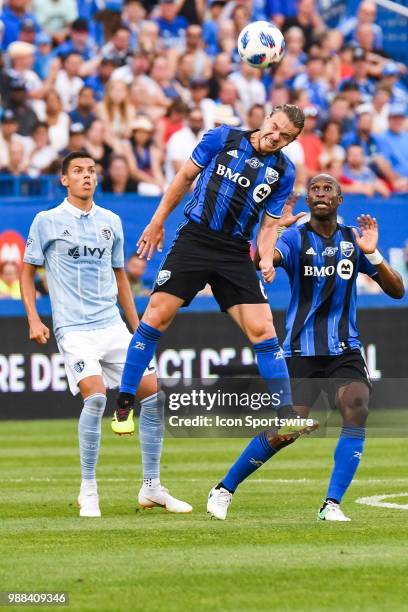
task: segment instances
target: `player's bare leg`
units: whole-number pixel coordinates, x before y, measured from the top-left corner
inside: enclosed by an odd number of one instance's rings
[[[106,390],[101,376],[89,376],[81,380],[78,384],[84,403],[78,425],[78,432],[82,479],[78,501],[81,517],[101,517],[96,477],[96,468],[99,452],[101,432],[101,422],[106,404]]]
[[[336,404],[343,418],[343,425],[337,446],[334,455],[334,465],[325,501],[318,513],[318,518],[322,520],[346,522],[351,520],[343,514],[340,504],[357,471],[364,448],[365,432],[365,426],[368,415],[369,391],[367,384],[356,380],[339,388],[336,395]]]

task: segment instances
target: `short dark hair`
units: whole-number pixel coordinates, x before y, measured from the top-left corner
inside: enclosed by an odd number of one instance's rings
[[[62,161],[62,175],[66,175],[68,171],[70,163],[74,160],[77,159],[90,159],[94,161],[91,155],[90,155],[85,151],[73,151],[64,157]]]
[[[295,105],[289,104],[283,104],[273,108],[270,116],[278,112],[284,112],[288,118],[301,133],[304,127],[304,123],[305,119],[304,114],[301,108]]]

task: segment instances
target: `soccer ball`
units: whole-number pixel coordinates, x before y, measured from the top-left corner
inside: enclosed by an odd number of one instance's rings
[[[281,60],[285,50],[285,43],[283,35],[277,27],[266,21],[256,21],[246,26],[240,33],[238,39],[238,51],[241,58],[244,62],[253,67],[260,68],[267,68]]]

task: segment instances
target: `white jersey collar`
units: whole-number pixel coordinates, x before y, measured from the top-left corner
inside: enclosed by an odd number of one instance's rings
[[[97,208],[94,202],[93,201],[92,206],[88,212],[85,212],[78,208],[74,206],[69,202],[67,198],[65,198],[65,199],[62,203],[62,207],[68,212],[77,218],[79,218],[82,216],[89,217],[93,216],[96,212],[96,208]]]

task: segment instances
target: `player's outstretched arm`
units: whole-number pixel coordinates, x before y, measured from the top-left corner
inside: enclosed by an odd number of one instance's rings
[[[118,290],[118,302],[124,312],[126,318],[133,332],[136,331],[139,324],[139,319],[136,310],[133,296],[129,282],[124,268],[114,268],[114,272],[116,279]]]
[[[177,174],[168,188],[151,220],[142,233],[137,243],[138,248],[137,253],[141,259],[145,257],[150,260],[156,248],[161,253],[164,239],[164,224],[169,215],[176,207],[184,196],[189,190],[192,184],[203,168],[199,168],[190,158],[182,167]]]
[[[26,312],[29,325],[29,338],[40,344],[46,344],[50,336],[50,332],[47,326],[43,324],[38,314],[36,307],[36,293],[34,279],[37,266],[27,263],[23,263],[22,273],[21,274],[20,283],[22,298]]]
[[[377,249],[378,241],[378,225],[376,219],[371,217],[371,215],[362,215],[357,218],[361,236],[354,227],[353,232],[358,246],[368,259],[376,268],[378,273],[374,278],[378,283],[386,294],[396,299],[401,299],[404,295],[405,291],[402,279],[399,273],[390,266]]]
[[[262,274],[263,280],[267,283],[271,283],[275,277],[274,256],[275,247],[278,236],[278,230],[280,219],[277,219],[265,214],[262,221],[260,229],[257,236],[257,250],[259,254],[259,268]]]

